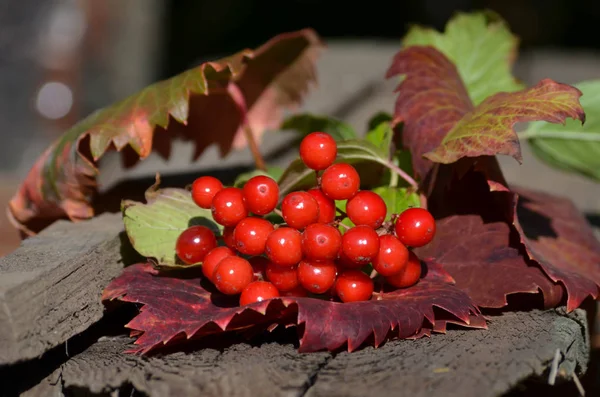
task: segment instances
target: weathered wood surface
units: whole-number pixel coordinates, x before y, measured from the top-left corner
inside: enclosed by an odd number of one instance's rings
[[[532,377],[546,376],[558,348],[561,352],[558,378],[569,379],[573,372],[580,374],[586,369],[589,349],[584,311],[578,310],[566,316],[561,310],[512,313],[491,318],[489,330],[451,330],[446,334],[413,341],[392,341],[377,349],[368,348],[352,353],[341,353],[335,356],[328,353],[299,354],[292,344],[266,343],[257,348],[243,343],[221,350],[207,348],[189,353],[181,352],[147,358],[122,353],[132,340],[126,337],[103,338],[84,352],[70,359],[42,383],[24,395],[30,396],[43,395],[50,392],[68,395],[118,395],[135,392],[150,396],[313,396],[451,396],[500,396],[525,379]]]
[[[123,227],[119,215],[107,214],[90,221],[74,224],[62,221],[56,223],[34,238],[25,240],[20,248],[11,254],[0,259],[0,365],[38,357],[43,353],[85,330],[103,316],[103,306],[100,301],[101,291],[110,280],[119,274],[122,268],[120,249],[121,245],[119,234]]]

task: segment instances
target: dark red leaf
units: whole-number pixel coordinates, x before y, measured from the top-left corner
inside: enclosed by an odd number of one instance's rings
[[[247,330],[254,326],[265,327],[272,323],[303,324],[299,350],[305,352],[336,349],[347,343],[349,351],[356,349],[372,336],[374,345],[379,345],[389,337],[412,338],[435,332],[443,332],[449,322],[475,328],[486,328],[485,321],[466,293],[448,283],[450,277],[435,264],[429,266],[424,277],[417,285],[407,289],[383,293],[380,300],[344,304],[311,298],[279,298],[238,308],[235,297],[229,298],[206,289],[199,278],[175,278],[159,276],[150,264],[138,264],[126,268],[123,274],[108,285],[102,296],[105,301],[115,299],[143,304],[137,317],[127,324],[139,337],[130,352],[145,353],[170,341],[202,336],[232,330]]]
[[[507,295],[519,293],[536,294],[543,292],[544,307],[553,307],[562,300],[562,288],[549,280],[535,264],[528,264],[517,249],[510,247],[510,226],[503,222],[484,223],[480,215],[471,214],[450,216],[438,221],[436,235],[431,243],[414,251],[429,265],[436,263],[441,264],[456,281],[456,286],[466,292],[478,306],[489,308],[500,308],[507,305]]]
[[[600,245],[587,221],[570,200],[522,188],[515,188],[515,194],[516,216],[513,221],[530,258],[537,262],[548,276],[555,282],[559,282],[565,286],[568,296],[567,311],[575,310],[589,295],[595,299],[600,295]]]
[[[386,77],[406,75],[396,90],[399,94],[395,106],[395,113],[396,121],[404,123],[403,132],[403,144],[411,151],[414,171],[418,177],[425,177],[433,165],[431,161],[421,156],[439,146],[445,136],[462,117],[473,108],[471,101],[464,85],[454,64],[440,52],[432,47],[413,46],[402,50],[394,57],[392,65],[387,72]]]

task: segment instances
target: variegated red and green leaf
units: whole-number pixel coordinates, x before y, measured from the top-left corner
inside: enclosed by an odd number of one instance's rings
[[[305,30],[279,35],[255,50],[244,50],[227,58],[212,62],[207,62],[171,78],[154,84],[111,106],[98,110],[74,126],[50,146],[35,163],[9,204],[9,214],[14,224],[27,234],[34,234],[57,219],[66,217],[74,221],[92,217],[95,213],[90,201],[96,192],[97,163],[107,150],[114,148],[123,152],[126,163],[131,164],[148,156],[153,150],[166,157],[170,151],[170,143],[173,137],[180,136],[195,143],[195,159],[210,145],[217,144],[223,157],[233,148],[241,148],[246,144],[244,130],[250,131],[258,138],[265,129],[278,127],[284,109],[296,107],[316,80],[315,61],[323,46],[315,31]],[[129,146],[134,150],[123,150]]]

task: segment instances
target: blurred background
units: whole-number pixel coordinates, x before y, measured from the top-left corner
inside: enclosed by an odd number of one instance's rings
[[[318,104],[335,101],[327,90],[327,75],[346,78],[340,85],[350,87],[362,78],[381,79],[391,57],[397,51],[400,38],[413,23],[433,26],[441,30],[454,12],[488,8],[498,12],[521,39],[521,56],[516,66],[516,75],[529,84],[543,77],[551,77],[569,83],[600,76],[600,40],[596,32],[600,22],[600,2],[592,0],[441,0],[372,1],[356,3],[320,0],[218,0],[0,0],[0,206],[4,208],[19,182],[45,147],[63,131],[94,110],[126,96],[157,80],[169,77],[201,62],[230,54],[246,47],[255,47],[276,34],[306,27],[313,27],[329,44],[330,52],[319,63],[321,87],[316,98],[309,97],[308,107],[322,111],[330,109]],[[576,200],[581,209],[592,212],[599,209],[597,187],[590,182],[564,175],[563,191],[576,186],[581,192]],[[0,221],[0,256],[18,246],[18,236],[3,215]],[[393,85],[388,85],[378,104],[386,107],[378,110],[391,110]],[[360,112],[347,112],[339,117],[360,121]],[[511,162],[507,170],[509,179],[521,173]]]

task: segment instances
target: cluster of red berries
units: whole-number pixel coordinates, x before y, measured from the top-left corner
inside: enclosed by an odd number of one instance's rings
[[[386,203],[377,193],[360,189],[360,176],[352,164],[334,162],[337,156],[337,144],[329,134],[314,131],[303,139],[300,146],[300,156],[305,165],[317,173],[318,186],[309,190],[291,192],[284,197],[278,210],[280,191],[276,181],[266,176],[255,176],[248,180],[242,188],[226,187],[215,177],[203,176],[195,180],[192,186],[192,198],[199,207],[211,210],[213,219],[224,227],[222,238],[226,245],[218,247],[216,235],[206,226],[192,226],[181,234],[176,245],[177,256],[186,264],[202,263],[203,274],[222,293],[230,295],[240,294],[240,306],[280,296],[306,296],[310,294],[327,294],[344,302],[371,300],[374,290],[373,278],[363,270],[368,264],[393,287],[402,288],[414,285],[422,275],[420,261],[408,247],[419,247],[431,242],[436,230],[435,220],[426,209],[411,208],[392,216],[392,222],[384,222],[387,212]],[[283,224],[275,225],[263,217],[274,211],[278,212],[284,220]],[[336,208],[337,200],[347,200],[346,213]],[[349,227],[340,223],[347,216],[355,226]]]

